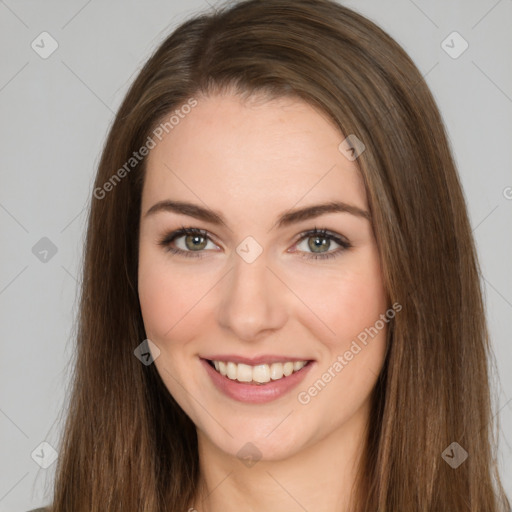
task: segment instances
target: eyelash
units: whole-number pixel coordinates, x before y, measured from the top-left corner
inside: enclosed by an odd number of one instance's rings
[[[299,251],[301,256],[306,259],[322,259],[324,260],[337,257],[346,250],[352,247],[349,242],[340,238],[334,234],[329,232],[325,229],[319,229],[315,227],[313,230],[301,233],[300,237],[296,243],[297,244],[310,237],[318,237],[334,241],[341,246],[337,250],[322,254],[306,253]],[[174,254],[182,255],[186,257],[193,257],[200,258],[204,256],[204,252],[186,251],[169,246],[173,241],[184,235],[199,235],[212,241],[206,231],[195,228],[186,227],[182,226],[181,228],[166,235],[157,243],[165,248],[166,250]]]

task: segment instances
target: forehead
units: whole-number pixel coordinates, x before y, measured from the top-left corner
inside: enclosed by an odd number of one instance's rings
[[[347,159],[337,148],[345,137],[327,116],[304,101],[290,98],[280,98],[268,101],[244,101],[234,93],[200,98],[192,109],[159,140],[148,156],[143,197],[143,212],[155,202],[166,199],[199,200],[221,211],[233,206],[233,213],[259,212],[262,208],[279,210],[293,207],[299,200],[303,205],[319,200],[346,201],[367,210],[366,196],[363,183],[356,163]]]

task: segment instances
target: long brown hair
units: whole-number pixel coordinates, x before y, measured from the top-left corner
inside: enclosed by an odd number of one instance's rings
[[[141,197],[146,158],[132,162],[133,152],[146,145],[159,123],[192,99],[231,89],[245,97],[258,92],[270,98],[289,96],[300,98],[325,112],[340,129],[340,137],[355,134],[367,147],[357,160],[365,184],[389,299],[404,306],[388,331],[388,352],[374,394],[366,445],[353,498],[354,510],[373,512],[445,511],[498,512],[509,506],[497,473],[488,371],[489,345],[479,280],[480,272],[463,194],[439,111],[425,81],[409,57],[393,39],[365,17],[330,0],[249,0],[185,21],[161,44],[136,78],[118,112],[103,150],[91,200],[83,267],[73,381],[55,481],[53,512],[110,511],[185,511],[198,492],[199,464],[195,426],[167,391],[154,365],[145,366],[134,355],[134,349],[146,338],[137,294],[138,236]],[[456,470],[441,455],[455,441],[469,454]]]

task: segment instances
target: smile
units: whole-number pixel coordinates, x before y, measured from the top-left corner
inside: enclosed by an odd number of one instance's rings
[[[264,364],[260,364],[252,366],[247,364],[239,364],[229,361],[215,361],[209,361],[210,365],[214,367],[216,371],[222,375],[239,382],[261,384],[282,379],[302,369],[310,361],[300,361],[280,363]]]

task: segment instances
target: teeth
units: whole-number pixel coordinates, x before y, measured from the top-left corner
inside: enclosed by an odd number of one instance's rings
[[[234,365],[238,367],[237,368],[236,378],[241,382],[251,382],[252,380],[253,371],[251,366],[244,364],[240,364],[238,365]]]
[[[294,369],[294,363],[292,362],[286,362],[283,366],[283,372],[285,376],[288,376],[292,374]]]
[[[233,380],[236,380],[237,378],[237,366],[239,366],[232,362],[228,362],[227,365],[227,377]]]
[[[213,361],[214,367],[221,375],[226,376],[232,380],[236,380],[240,382],[254,382],[262,384],[274,380],[278,380],[302,369],[307,363],[307,361],[301,361],[281,363],[263,364],[252,366],[245,364],[238,364],[231,362]]]
[[[259,383],[265,383],[271,381],[270,374],[270,369],[268,364],[262,364],[256,366],[252,368],[252,380],[253,380]]]
[[[272,380],[276,380],[282,378],[283,376],[283,365],[280,363],[272,363],[270,367],[270,377]]]

